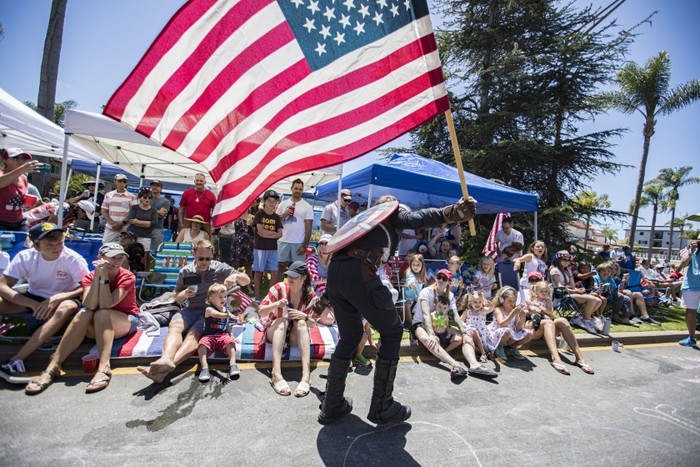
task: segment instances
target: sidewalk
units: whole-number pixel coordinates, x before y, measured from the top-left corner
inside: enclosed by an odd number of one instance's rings
[[[650,344],[676,342],[687,336],[687,332],[677,331],[649,331],[645,332],[625,332],[611,333],[610,337],[605,338],[590,334],[576,334],[580,347],[585,348],[590,347],[611,346],[612,341],[617,341],[624,345]],[[53,350],[38,350],[25,363],[28,371],[37,372],[44,369]],[[70,355],[62,367],[68,370],[82,368],[80,358],[89,352],[93,345],[84,343]],[[131,368],[141,365],[147,365],[156,358],[125,358],[112,360],[112,368]],[[411,345],[408,340],[404,340],[401,345],[400,356],[429,356],[430,354],[421,344]],[[6,344],[0,346],[0,361],[4,362],[19,349],[19,345]],[[539,340],[527,344],[524,349],[536,351],[547,350],[544,340]],[[365,357],[376,358],[376,351],[372,348],[367,347],[364,352]],[[196,363],[197,359],[193,358],[184,364],[190,366]],[[294,366],[299,362],[288,362]],[[256,362],[264,364],[270,362]],[[458,351],[454,351],[457,356]]]

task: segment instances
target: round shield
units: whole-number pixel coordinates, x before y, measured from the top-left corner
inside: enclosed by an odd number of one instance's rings
[[[390,216],[397,209],[399,205],[398,201],[392,201],[376,205],[361,213],[347,221],[333,236],[325,247],[324,252],[328,254],[338,251],[352,243],[363,236]]]

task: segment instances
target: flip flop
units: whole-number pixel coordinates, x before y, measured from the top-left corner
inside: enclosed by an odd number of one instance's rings
[[[570,375],[570,373],[567,368],[563,363],[556,362],[552,361],[554,362],[550,362],[551,366],[557,371],[562,374],[566,375]]]
[[[295,397],[300,398],[300,397],[304,397],[308,395],[310,391],[310,384],[306,382],[302,381],[298,385],[295,391],[294,392]]]
[[[91,381],[86,387],[85,392],[88,393],[95,393],[107,388],[111,380],[112,375],[111,370],[102,370],[97,372],[96,376],[101,374],[105,375],[96,380]]]
[[[41,376],[45,374],[49,376],[49,381],[42,382],[37,378],[32,380],[26,385],[25,390],[25,394],[30,395],[36,395],[42,392],[50,386],[54,382],[60,377],[60,370],[57,368],[52,371],[42,371]]]
[[[595,374],[594,370],[592,368],[589,364],[585,363],[577,362],[575,363],[586,373],[591,375]]]
[[[277,382],[278,383],[272,383],[274,382],[270,381],[270,385],[272,386],[274,391],[279,395],[283,396],[287,396],[291,395],[291,390],[287,382],[283,379],[282,379]]]

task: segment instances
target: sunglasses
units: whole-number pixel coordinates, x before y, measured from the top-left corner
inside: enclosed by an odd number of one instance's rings
[[[197,257],[196,259],[199,261],[205,262],[203,261],[209,262],[213,261],[214,258],[212,257]]]
[[[449,280],[447,277],[447,276],[442,275],[438,275],[437,278],[438,281],[445,281],[445,282]]]
[[[116,180],[115,183],[127,183],[127,180]]]

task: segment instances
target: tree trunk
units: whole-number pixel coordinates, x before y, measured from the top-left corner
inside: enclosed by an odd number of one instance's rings
[[[40,83],[37,101],[37,112],[50,121],[54,121],[54,111],[57,79],[62,41],[62,36],[67,0],[53,0],[44,46],[40,77]],[[42,195],[46,195],[50,189],[50,174],[46,173],[32,174],[32,182],[39,190]],[[49,162],[44,158],[37,158],[42,162]]]
[[[654,132],[654,124],[653,115],[647,117],[644,127],[644,138],[642,158],[640,162],[638,178],[636,190],[630,230],[629,243],[630,248],[634,248],[634,239],[636,234],[637,222],[639,212],[642,193],[645,176],[645,172],[648,156],[650,144],[650,139]]]
[[[670,263],[672,251],[673,237],[674,230],[675,210],[675,201],[674,203],[671,212],[670,231],[669,240],[669,244],[667,254],[667,261]]]
[[[586,221],[586,227],[584,237],[584,245],[583,247],[585,253],[587,250],[588,234],[590,222],[590,216],[587,216]]]
[[[653,206],[653,211],[651,227],[650,232],[650,240],[648,257],[650,262],[651,262],[653,246],[654,242],[655,226],[657,216],[658,206],[659,205],[655,204]]]

